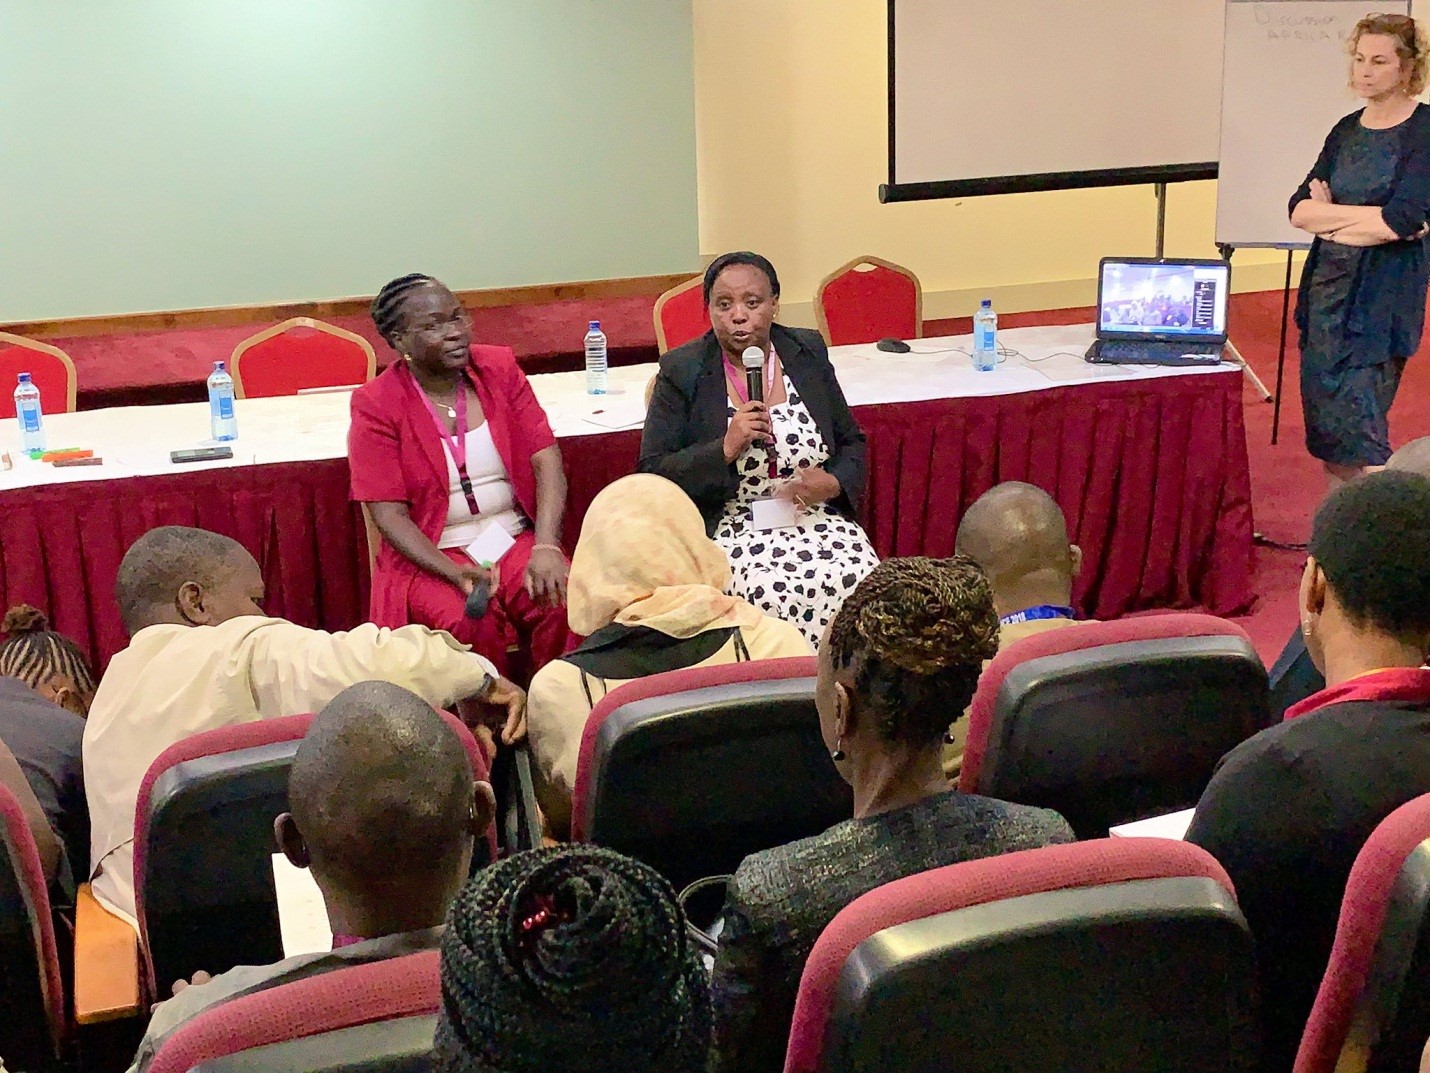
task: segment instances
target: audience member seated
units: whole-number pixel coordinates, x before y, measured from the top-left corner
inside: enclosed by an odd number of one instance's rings
[[[95,692],[95,678],[85,655],[72,640],[50,629],[43,613],[23,603],[9,610],[0,626],[7,639],[0,646],[0,742],[13,754],[54,835],[58,837],[65,855],[54,860],[55,871],[47,873],[53,895],[62,904],[71,904],[74,885],[89,876],[90,827],[82,767],[82,742],[86,715]]]
[[[572,561],[569,595],[569,618],[572,631],[587,638],[576,650],[545,666],[532,681],[528,711],[530,744],[537,764],[540,801],[553,831],[564,832],[568,825],[580,743],[591,708],[611,689],[631,679],[689,667],[811,654],[811,647],[795,625],[767,616],[741,598],[724,593],[731,579],[725,552],[707,537],[698,509],[674,483],[655,475],[639,474],[617,480],[597,495],[586,515]]]
[[[708,984],[672,888],[659,873],[639,862],[598,846],[575,845],[521,853],[482,870],[456,898],[441,946],[442,1008],[435,1037],[433,1069],[438,1073],[704,1073],[711,1032]]]
[[[1082,565],[1082,549],[1069,542],[1064,514],[1050,494],[1031,484],[1013,481],[996,485],[973,503],[964,515],[957,530],[955,551],[976,561],[989,579],[999,624],[999,649],[1027,636],[1076,624],[1071,592]],[[951,780],[959,776],[969,726],[967,711],[954,724],[944,751],[944,770]]]
[[[842,908],[877,886],[921,871],[983,857],[1075,840],[1067,822],[1056,813],[950,790],[939,762],[949,712],[967,708],[983,665],[997,650],[998,624],[987,580],[972,559],[957,555],[951,560],[913,558],[886,560],[863,581],[840,610],[819,649],[816,698],[823,734],[837,768],[854,789],[854,818],[817,836],[750,856],[740,866],[729,887],[712,982],[717,1066],[722,1070],[756,1073],[781,1070],[801,972],[819,934]]]
[[[1269,1069],[1290,1069],[1332,947],[1341,899],[1354,858],[1371,832],[1393,809],[1430,790],[1430,671],[1422,667],[1430,644],[1430,479],[1415,474],[1383,472],[1359,478],[1335,491],[1316,513],[1300,593],[1301,628],[1312,660],[1325,676],[1327,688],[1288,710],[1285,721],[1252,737],[1224,757],[1198,805],[1186,838],[1211,852],[1226,869],[1257,943],[1261,999],[1268,1023]]]
[[[1284,715],[1286,710],[1325,687],[1325,680],[1310,659],[1302,633],[1298,627],[1291,635],[1269,673],[1273,711]],[[1409,442],[1393,453],[1384,467],[1389,470],[1409,472],[1430,477],[1430,435]]]
[[[715,258],[704,275],[703,294],[712,330],[662,356],[643,430],[639,468],[674,480],[697,503],[711,536],[728,552],[733,572],[732,591],[767,613],[793,622],[815,643],[845,597],[878,561],[855,516],[866,482],[866,438],[852,416],[828,357],[827,346],[816,331],[775,325],[781,286],[772,264],[759,254],[738,251]],[[762,353],[763,401],[749,400],[741,354],[751,347]],[[796,517],[791,525],[761,530],[764,507],[755,505],[770,499],[781,500]]]
[[[371,305],[378,331],[403,358],[354,393],[348,443],[352,499],[365,503],[383,539],[373,567],[371,610],[374,622],[392,628],[415,622],[442,629],[474,647],[505,673],[509,643],[528,646],[534,670],[564,652],[568,639],[564,609],[567,563],[559,544],[567,490],[561,455],[544,413],[509,347],[471,344],[471,320],[450,289],[431,277],[413,274],[388,282]],[[490,591],[485,612],[468,614],[468,599],[478,585]]]
[[[35,844],[45,882],[53,890],[61,873],[64,851],[59,839],[15,756],[0,739],[0,786],[13,795],[24,817]]]
[[[260,607],[265,587],[257,563],[237,541],[203,530],[173,526],[150,530],[129,549],[120,566],[116,587],[121,616],[132,641],[112,660],[96,694],[83,736],[86,780],[92,828],[93,894],[105,907],[134,923],[133,836],[138,789],[149,766],[167,746],[200,731],[266,718],[319,710],[351,684],[374,679],[400,684],[436,706],[471,703],[471,719],[505,718],[501,736],[509,743],[524,735],[524,693],[496,675],[490,663],[446,634],[415,625],[389,631],[367,623],[347,633],[329,634],[265,616]]]
[[[282,852],[298,868],[310,868],[324,900],[334,941],[332,952],[292,956],[272,965],[236,967],[215,977],[198,974],[192,984],[174,983],[174,997],[156,1007],[132,1069],[144,1070],[164,1039],[204,1010],[238,996],[337,969],[437,948],[449,907],[468,876],[475,840],[485,834],[496,810],[490,785],[473,781],[469,757],[454,733],[420,696],[386,682],[361,682],[342,691],[315,717],[297,751],[289,775],[289,812],[277,817],[273,829]]]

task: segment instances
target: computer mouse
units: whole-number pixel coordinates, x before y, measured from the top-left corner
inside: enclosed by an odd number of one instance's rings
[[[906,353],[910,352],[911,348],[909,344],[897,338],[884,338],[877,342],[876,347],[878,350],[891,353]]]

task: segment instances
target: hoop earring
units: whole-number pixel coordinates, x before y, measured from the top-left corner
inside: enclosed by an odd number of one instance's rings
[[[842,748],[842,734],[837,740],[835,749],[830,755],[832,760],[837,763],[846,760],[846,754]]]

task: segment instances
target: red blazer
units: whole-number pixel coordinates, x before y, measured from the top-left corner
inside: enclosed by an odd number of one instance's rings
[[[351,499],[358,502],[406,502],[415,525],[434,543],[441,535],[449,510],[449,482],[446,450],[406,362],[399,360],[353,393],[348,444]],[[546,417],[510,347],[473,344],[469,370],[498,453],[507,470],[519,507],[533,520],[536,514],[536,486],[531,457],[556,442]],[[408,623],[408,591],[422,570],[384,541],[375,560],[371,590],[370,617],[379,626],[399,627]]]

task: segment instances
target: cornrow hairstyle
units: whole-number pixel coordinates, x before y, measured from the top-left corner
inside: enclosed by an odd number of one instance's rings
[[[706,975],[687,934],[684,916],[669,882],[649,866],[604,848],[574,844],[516,854],[479,872],[456,897],[441,944],[442,1007],[435,1036],[433,1070],[442,1073],[704,1073],[713,1027]]]
[[[49,629],[48,620],[42,612],[30,605],[20,604],[10,609],[0,623],[0,632],[8,636],[0,645],[0,676],[17,678],[33,688],[37,688],[55,674],[62,674],[70,678],[81,693],[87,696],[94,694],[97,683],[86,656],[76,643],[64,635]]]
[[[780,283],[774,267],[770,261],[760,254],[749,251],[735,251],[720,255],[708,265],[703,278],[702,288],[704,306],[709,307],[713,287],[719,276],[726,268],[737,265],[744,265],[757,268],[767,276],[770,284],[772,297],[778,299],[780,295]]]
[[[1324,501],[1314,517],[1308,550],[1319,565],[1340,606],[1355,623],[1377,629],[1404,642],[1423,645],[1430,641],[1430,518],[1430,479],[1412,472],[1388,470],[1363,476],[1340,487]]]
[[[414,289],[439,282],[433,277],[419,273],[409,273],[385,284],[371,304],[370,313],[375,326],[384,339],[395,347],[395,337],[401,332],[403,324],[402,310],[407,298]]]
[[[826,642],[835,670],[853,669],[855,691],[862,706],[873,716],[878,735],[886,741],[923,747],[937,742],[972,699],[984,662],[997,654],[1000,628],[987,578],[971,557],[956,555],[949,560],[918,557],[885,560],[860,583],[835,616]]]

